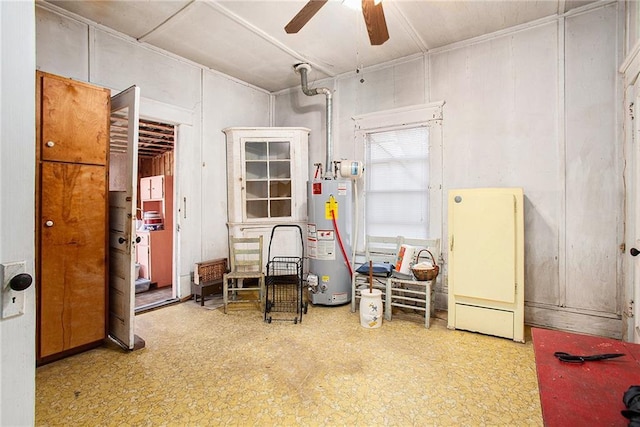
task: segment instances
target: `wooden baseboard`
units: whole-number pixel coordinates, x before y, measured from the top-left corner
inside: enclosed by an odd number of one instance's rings
[[[621,319],[608,317],[600,317],[590,314],[564,311],[559,308],[550,308],[525,306],[525,323],[531,326],[569,331],[618,339],[622,339],[623,323]]]

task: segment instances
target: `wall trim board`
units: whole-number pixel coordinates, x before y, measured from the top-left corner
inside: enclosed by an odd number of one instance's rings
[[[601,336],[617,339],[622,339],[622,320],[619,318],[612,318],[595,316],[590,314],[585,314],[560,310],[556,307],[551,308],[533,307],[525,305],[525,323],[530,326],[540,327],[550,329],[557,329]],[[530,320],[535,318],[535,322]]]
[[[586,309],[562,306],[554,305],[556,304],[530,302],[525,302],[526,306],[533,309],[554,310],[567,313],[571,313],[588,316],[593,316],[601,318],[620,319],[620,314]]]
[[[592,10],[606,7],[612,4],[616,4],[616,0],[604,0],[601,2],[595,2],[571,10],[560,15],[553,15],[532,21],[519,25],[469,39],[429,50],[431,54],[441,53],[462,48],[481,43],[508,35],[529,30],[533,28],[546,25],[561,19],[589,12]]]
[[[150,118],[162,121],[176,125],[188,125],[193,126],[195,122],[194,115],[194,111],[151,99],[150,98],[140,97],[140,114],[145,118]]]
[[[431,49],[424,53],[418,53],[386,62],[381,63],[366,67],[360,70],[362,72],[371,72],[410,62],[415,60],[420,57],[424,57],[428,59],[430,55],[442,53],[466,47],[520,32],[528,30],[532,28],[543,26],[557,21],[562,20],[566,17],[574,16],[588,12],[594,9],[605,7],[616,3],[616,0],[604,0],[606,1],[591,3],[586,5],[569,11],[561,15],[555,15],[543,18],[513,27],[444,46]],[[326,81],[352,78],[357,75],[355,70],[316,81],[316,86],[327,85]],[[293,87],[284,89],[271,93],[276,96],[285,95],[299,88],[295,86]]]
[[[389,11],[397,17],[408,30],[407,32],[416,45],[420,48],[420,50],[424,53],[428,52],[429,48],[427,44],[423,38],[419,34],[419,33],[410,22],[402,11],[396,6],[395,2],[389,2]]]
[[[387,127],[398,127],[398,123],[405,125],[425,123],[435,120],[440,120],[443,118],[442,113],[442,108],[445,103],[444,101],[439,101],[426,104],[415,105],[388,110],[374,112],[353,117],[355,124],[355,130],[376,130],[383,129]]]
[[[567,258],[566,241],[567,221],[566,207],[567,203],[566,198],[567,191],[566,176],[567,171],[566,166],[567,157],[566,152],[566,101],[565,96],[566,84],[565,80],[566,66],[565,62],[566,56],[565,35],[566,33],[564,16],[557,20],[557,35],[558,75],[557,79],[558,87],[558,102],[557,106],[558,110],[558,133],[557,137],[558,157],[558,174],[561,181],[558,186],[562,189],[558,197],[559,209],[558,238],[558,305],[563,306],[566,301],[567,271]]]
[[[290,56],[299,62],[303,62],[308,63],[318,70],[331,77],[334,76],[330,68],[321,65],[316,61],[312,60],[288,46],[259,28],[239,16],[230,10],[218,3],[210,0],[202,0],[205,5],[220,13],[253,33]]]
[[[408,56],[362,68],[358,70],[360,73],[365,72],[374,72],[398,65],[411,62],[424,57],[425,53],[417,53]],[[355,70],[322,79],[314,80],[314,87],[327,86],[327,87],[333,85],[340,80],[353,78],[360,74]],[[300,90],[299,85],[298,85],[273,92],[271,93],[275,96],[285,95],[295,91]]]
[[[617,176],[617,180],[623,194],[619,201],[616,219],[616,232],[620,248],[622,248],[626,241],[626,229],[627,225],[626,206],[627,203],[625,191],[627,183],[624,173],[627,163],[627,152],[624,145],[625,139],[625,127],[627,112],[625,105],[626,93],[626,89],[623,79],[615,78],[615,98],[618,110],[615,116],[615,140],[620,142],[615,145],[615,156],[616,168],[620,172]],[[616,288],[617,314],[621,315],[625,309],[626,304],[625,300],[630,300],[626,290],[626,283],[628,279],[625,273],[625,251],[621,249],[618,252],[616,273],[618,284]],[[623,58],[626,44],[625,37],[626,29],[625,7],[617,7],[616,32],[616,36],[618,47],[615,58],[619,61]],[[627,324],[623,323],[623,328],[627,328]]]
[[[145,42],[149,37],[151,35],[160,30],[168,23],[176,18],[181,16],[185,14],[188,10],[192,8],[196,1],[192,1],[185,4],[177,11],[160,23],[153,28],[136,39],[140,42]]]
[[[626,57],[623,62],[619,68],[619,73],[623,74],[625,86],[629,86],[634,84],[640,72],[640,41],[639,39]]]
[[[120,39],[126,42],[140,46],[153,52],[188,65],[219,76],[236,83],[269,95],[271,92],[234,77],[172,53],[144,42],[141,42],[134,38],[116,31],[110,28],[80,16],[49,3],[36,2],[35,6],[64,17],[84,24],[89,25],[89,31],[95,31],[99,30],[112,36]],[[90,55],[90,60],[94,60]]]

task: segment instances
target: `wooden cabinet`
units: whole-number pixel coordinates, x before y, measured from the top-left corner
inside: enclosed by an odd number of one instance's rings
[[[277,224],[296,224],[306,228],[307,214],[308,149],[309,128],[275,127],[259,127],[255,128],[235,127],[225,129],[227,150],[227,158],[228,224],[230,235],[250,237],[263,236],[265,244],[264,260],[267,260],[267,250],[272,227]],[[285,231],[285,241],[279,242],[279,247],[300,247],[299,237],[295,229]]]
[[[107,335],[107,256],[108,228],[107,214],[110,90],[48,74],[37,72],[37,121],[36,125],[37,145],[36,207],[37,335],[37,357],[39,364],[101,344]]]
[[[151,211],[158,212],[162,218],[163,224],[163,229],[157,230],[138,231],[137,233],[141,240],[137,245],[136,259],[141,266],[140,273],[142,277],[148,279],[158,287],[171,286],[173,281],[173,177],[168,175],[161,175],[157,176],[140,178],[140,196],[143,213]]]
[[[137,231],[137,237],[140,239],[136,246],[136,263],[140,265],[139,278],[150,279],[150,272],[151,264],[150,259],[149,236],[150,231]]]
[[[40,160],[45,161],[55,161],[107,165],[109,143],[109,121],[110,91],[106,89],[43,73],[38,73],[38,79],[41,86],[39,101],[41,125],[40,130]]]
[[[165,178],[164,174],[159,176],[146,177],[140,179],[140,197],[141,201],[149,201],[156,200],[161,201],[165,196]]]
[[[158,230],[156,231],[138,231],[137,234],[141,239],[137,246],[136,258],[141,267],[140,270],[140,277],[151,280],[158,287],[163,287],[172,285],[172,241],[171,230]]]

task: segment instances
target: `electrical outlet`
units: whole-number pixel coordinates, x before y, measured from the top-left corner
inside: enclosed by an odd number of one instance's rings
[[[11,279],[21,273],[26,273],[26,262],[22,261],[23,262],[6,263],[0,264],[2,281],[2,319],[8,318],[24,314],[25,308],[25,291],[13,291],[9,285]]]

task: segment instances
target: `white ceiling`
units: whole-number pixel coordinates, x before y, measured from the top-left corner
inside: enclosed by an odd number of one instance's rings
[[[132,0],[76,1],[42,0],[152,45],[270,91],[276,91],[299,85],[299,77],[291,67],[298,62],[309,62],[313,69],[310,80],[339,75],[359,68],[383,63],[553,15],[590,3],[596,0],[385,0],[383,3],[390,39],[381,46],[370,46],[362,12],[348,8],[341,0],[328,1],[298,34],[285,34],[284,27],[305,4],[307,0],[175,0]]]

